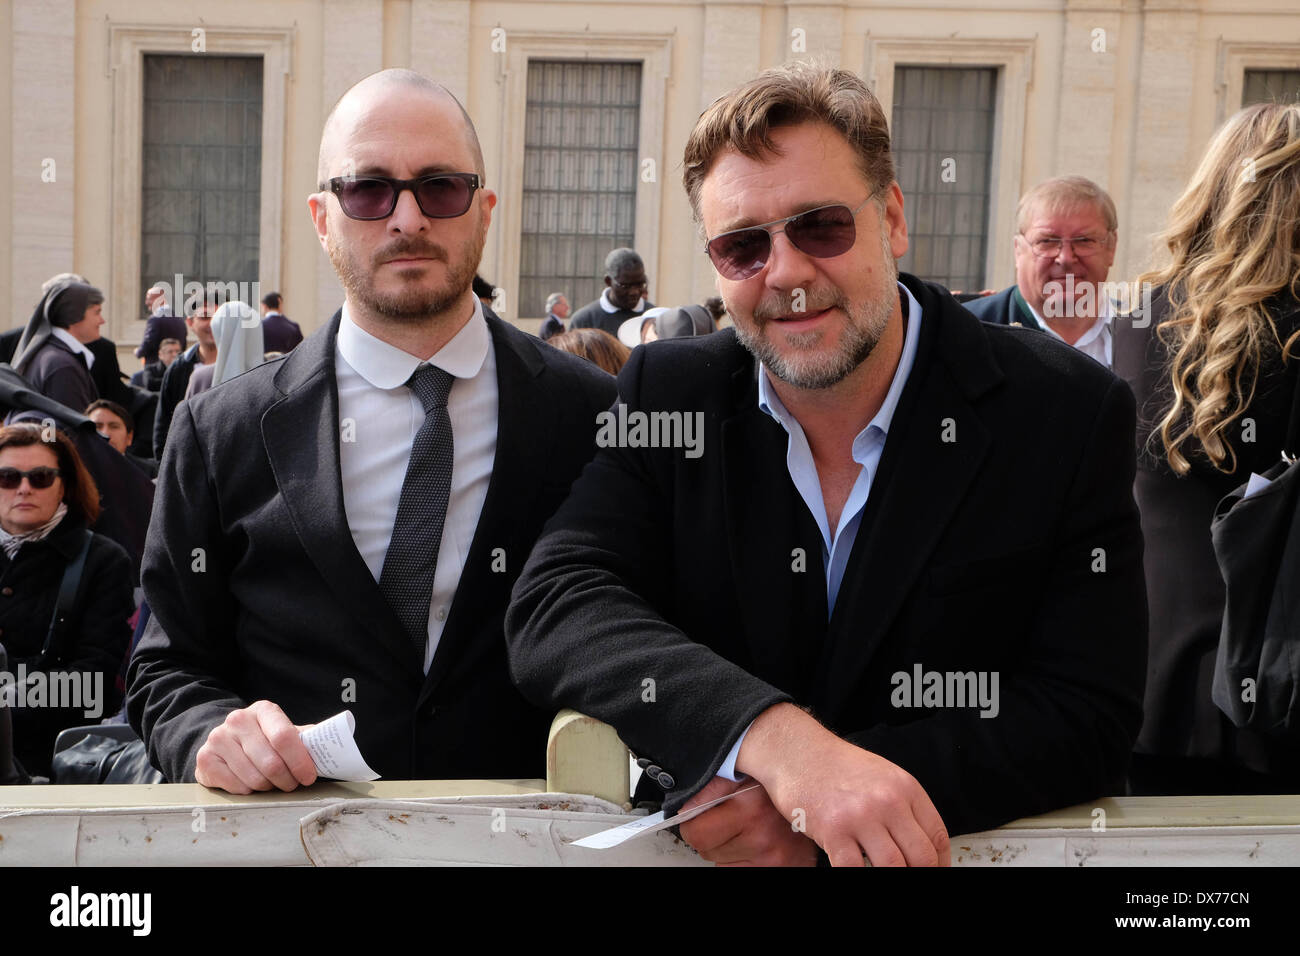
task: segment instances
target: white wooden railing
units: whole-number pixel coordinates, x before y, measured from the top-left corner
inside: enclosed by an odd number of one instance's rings
[[[236,796],[190,784],[146,786],[53,786],[0,788],[0,865],[227,865],[484,864],[517,865],[701,865],[704,861],[667,830],[606,850],[571,847],[571,841],[631,819],[627,753],[611,728],[570,711],[557,716],[548,746],[548,780],[377,781],[372,783],[322,782],[299,791]],[[1300,796],[1250,796],[1242,797],[1114,798],[1014,822],[992,831],[953,837],[952,862],[958,866],[1117,866],[1168,865],[1262,866],[1300,864]]]

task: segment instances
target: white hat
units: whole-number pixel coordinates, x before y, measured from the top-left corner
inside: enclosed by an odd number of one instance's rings
[[[634,348],[642,344],[641,331],[646,321],[653,321],[662,315],[676,310],[668,307],[656,307],[646,310],[641,314],[624,321],[620,326],[618,332],[618,337],[621,342],[630,348]]]

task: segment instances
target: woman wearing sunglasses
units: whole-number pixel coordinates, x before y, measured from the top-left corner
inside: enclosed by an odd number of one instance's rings
[[[59,432],[32,425],[0,427],[0,643],[8,652],[8,673],[4,681],[12,712],[15,756],[29,774],[49,776],[54,740],[62,729],[99,722],[120,707],[122,693],[115,682],[131,636],[128,621],[134,610],[130,560],[120,545],[102,535],[87,533],[100,511],[98,490],[69,439]],[[56,628],[51,625],[65,569],[78,560],[85,549],[84,566],[67,614]]]

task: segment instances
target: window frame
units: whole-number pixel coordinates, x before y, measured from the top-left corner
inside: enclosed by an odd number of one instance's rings
[[[994,145],[992,141],[995,127],[998,69],[994,67],[898,64],[895,69],[896,85],[901,71],[963,71],[980,74],[980,85],[988,81],[988,101],[978,109],[988,123],[988,147],[983,156],[985,174],[983,183],[975,184],[983,193],[983,214],[970,235],[959,237],[983,242],[984,248],[978,260],[966,260],[976,275],[959,280],[949,272],[953,264],[951,245],[941,266],[932,260],[932,268],[923,274],[916,270],[917,240],[921,239],[919,210],[910,216],[908,257],[913,258],[908,270],[952,289],[966,292],[977,291],[985,287],[988,245],[993,239],[988,230],[991,212],[989,190],[994,171],[991,163]],[[901,138],[893,127],[894,119],[891,114],[891,144],[894,153],[896,172],[904,191],[906,209],[909,204],[916,211],[921,200],[955,201],[959,195],[971,196],[972,183],[963,181],[963,160],[958,159],[956,183],[942,184],[942,167],[931,168],[923,173],[921,183],[912,183],[911,192],[900,181],[907,162],[899,153]],[[969,110],[942,103],[927,103],[918,117],[932,124],[934,111],[940,110],[952,116],[969,116]],[[932,160],[942,164],[945,152],[928,144],[924,150],[908,148],[909,153],[924,152]],[[946,236],[933,231],[924,237],[929,240],[958,238],[956,234]],[[954,155],[971,151],[958,145],[949,147]],[[901,259],[898,267],[905,268]]]
[[[1215,129],[1229,117],[1241,109],[1246,70],[1300,70],[1300,43],[1269,43],[1229,41],[1220,39],[1217,52]]]
[[[1015,274],[1012,238],[1015,232],[1015,211],[1022,189],[1023,144],[1025,140],[1029,84],[1033,73],[1035,39],[995,39],[872,37],[867,38],[863,74],[879,100],[886,117],[892,117],[895,67],[926,67],[945,66],[997,68],[994,102],[994,124],[990,164],[988,238],[985,254],[983,286],[988,287],[992,277]]]
[[[513,291],[506,297],[504,318],[512,320],[545,318],[532,312],[541,304],[523,303],[530,311],[520,312],[518,294],[521,256],[524,154],[525,133],[522,122],[510,121],[526,114],[528,65],[530,60],[578,60],[640,62],[642,68],[638,144],[639,151],[633,246],[642,257],[651,284],[647,293],[653,302],[659,279],[660,215],[663,179],[667,171],[664,154],[667,87],[672,56],[672,36],[648,34],[568,34],[510,30],[506,56],[499,58],[499,78],[503,87],[503,103],[498,115],[498,130],[502,147],[499,220],[495,238],[498,269],[497,285]],[[644,182],[640,166],[647,159],[654,160],[655,181]],[[587,303],[571,302],[574,310]]]
[[[521,222],[520,237],[521,273],[515,287],[523,310],[535,308],[548,292],[562,291],[570,302],[590,302],[601,290],[598,260],[575,263],[574,274],[547,279],[532,290],[525,290],[525,283],[541,277],[526,278],[522,274],[522,260],[532,243],[542,246],[572,242],[578,247],[593,242],[603,253],[615,245],[630,245],[634,242],[641,143],[632,149],[600,142],[592,152],[616,151],[621,163],[632,162],[631,177],[621,172],[618,181],[615,235],[601,235],[582,232],[582,222],[575,223],[576,233],[525,232]],[[540,79],[546,68],[557,68],[567,76],[569,68],[594,69],[603,74],[618,73],[622,75],[627,93],[638,97],[632,122],[623,124],[625,133],[634,136],[640,124],[641,105],[639,101],[641,65],[640,61],[587,59],[566,61],[549,58],[531,58],[527,66],[530,76],[537,70]],[[589,199],[602,191],[593,183],[583,182],[573,188],[564,188],[562,184],[548,187],[541,172],[531,194],[558,193],[565,197],[559,201],[565,209],[572,203],[583,206],[583,196]],[[529,155],[529,148],[555,150],[569,154],[593,149],[590,145],[581,148],[559,141],[552,143],[528,142],[529,112],[536,107],[531,100],[525,108],[525,157]],[[558,102],[547,100],[535,103],[541,117],[541,102],[567,109],[589,108],[594,105],[573,100]],[[528,166],[525,162],[521,199],[526,219],[529,203]],[[625,222],[628,212],[633,220],[631,233],[618,236],[618,222]],[[567,156],[560,162],[584,164],[587,157]],[[636,82],[632,83],[631,70],[636,70]],[[595,289],[585,288],[593,279]],[[545,206],[546,200],[538,198],[534,200]]]
[[[143,330],[136,320],[143,311],[143,290],[140,286],[142,239],[143,106],[144,55],[149,54],[193,54],[193,28],[109,23],[109,68],[113,90],[113,124],[111,188],[110,285],[106,291],[111,338],[126,345],[137,341]],[[205,25],[205,52],[215,55],[258,55],[263,59],[261,186],[259,213],[259,279],[266,289],[280,286],[287,83],[292,71],[293,30],[289,28],[227,28]],[[222,277],[186,276],[185,280],[205,281]]]

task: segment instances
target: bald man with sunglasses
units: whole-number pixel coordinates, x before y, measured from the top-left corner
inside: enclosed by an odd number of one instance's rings
[[[736,797],[681,825],[681,836],[714,862],[732,864],[830,863],[840,865],[947,864],[953,836],[1124,790],[1122,781],[1141,716],[1146,630],[1141,531],[1132,495],[1134,404],[1126,385],[1100,365],[1040,333],[979,323],[942,289],[895,270],[909,242],[883,111],[863,82],[851,73],[796,64],[767,72],[717,100],[701,117],[685,148],[685,184],[736,331],[637,348],[619,376],[620,420],[539,540],[516,586],[506,624],[512,672],[525,695],[543,706],[575,708],[612,724],[644,766],[646,790],[662,791],[669,814],[733,792]],[[646,438],[655,421],[693,420],[701,427],[688,446]]]
[[[384,779],[543,778],[547,733],[554,712],[526,702],[509,681],[501,623],[510,589],[540,529],[594,451],[596,416],[613,402],[614,382],[607,374],[488,315],[471,289],[495,203],[472,124],[452,94],[419,73],[391,69],[364,79],[344,95],[326,121],[320,148],[318,191],[308,199],[313,223],[347,294],[340,312],[290,353],[178,405],[163,457],[142,580],[153,615],[132,661],[127,711],[165,777],[238,793],[311,785],[318,772],[298,733],[346,709],[353,712],[358,749],[369,767]]]

